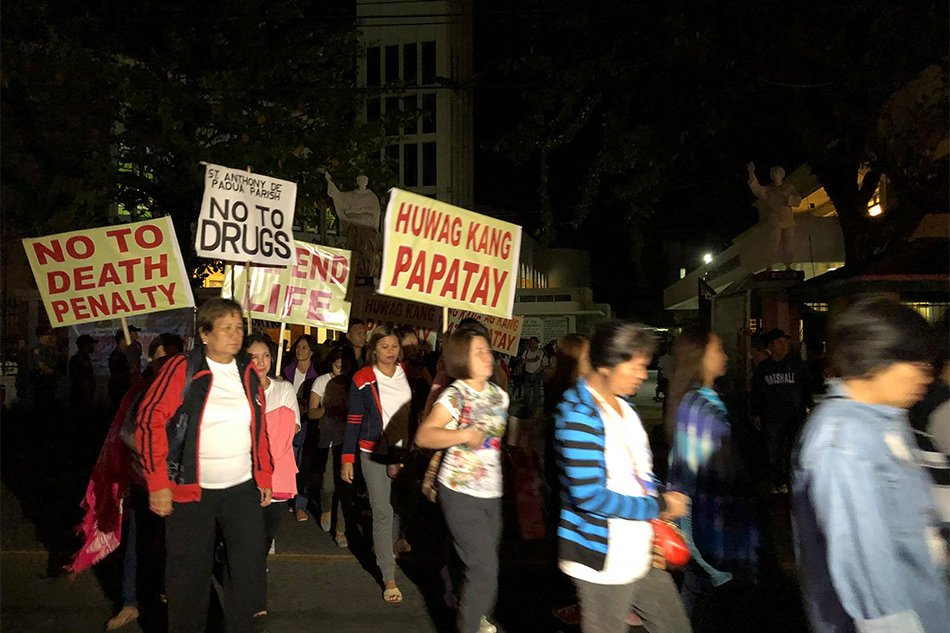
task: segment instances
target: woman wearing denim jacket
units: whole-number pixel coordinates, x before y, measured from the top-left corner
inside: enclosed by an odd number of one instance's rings
[[[793,473],[793,518],[799,567],[806,607],[814,633],[865,632],[872,633],[944,633],[950,629],[950,590],[947,583],[947,546],[938,533],[939,521],[925,473],[914,460],[914,440],[905,410],[923,396],[931,379],[931,337],[928,325],[915,311],[894,302],[880,299],[850,307],[832,325],[829,338],[831,366],[842,379],[831,386],[831,395],[811,414],[799,443]]]

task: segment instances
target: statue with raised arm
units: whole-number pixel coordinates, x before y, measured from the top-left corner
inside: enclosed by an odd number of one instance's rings
[[[793,208],[800,205],[802,198],[791,184],[784,182],[785,172],[782,167],[773,167],[770,171],[771,183],[764,186],[760,184],[755,174],[755,165],[750,161],[747,165],[749,178],[748,185],[757,198],[766,202],[766,211],[763,223],[768,236],[769,252],[767,270],[771,271],[776,261],[781,260],[787,270],[791,270],[793,251],[795,222]]]
[[[346,192],[340,191],[333,181],[331,174],[325,171],[325,177],[328,184],[327,194],[332,198],[346,242],[346,246],[352,253],[355,278],[377,277],[381,267],[379,238],[380,202],[375,193],[367,188],[368,177],[362,174],[356,178],[357,189]]]

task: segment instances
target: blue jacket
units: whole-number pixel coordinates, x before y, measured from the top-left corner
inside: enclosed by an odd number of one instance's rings
[[[913,459],[915,443],[903,409],[859,403],[848,398],[842,387],[836,384],[832,396],[813,412],[804,430],[795,459],[793,482],[793,522],[799,566],[806,605],[814,633],[864,632],[883,633],[946,633],[950,628],[950,597],[945,571],[935,559],[930,547],[939,548],[938,521],[926,475]]]
[[[555,435],[561,472],[562,506],[558,531],[560,559],[579,563],[597,571],[604,570],[609,540],[608,519],[649,520],[658,517],[661,510],[662,497],[644,496],[628,496],[608,489],[606,467],[604,457],[604,425],[598,408],[583,379],[578,379],[576,386],[565,391],[555,416]]]

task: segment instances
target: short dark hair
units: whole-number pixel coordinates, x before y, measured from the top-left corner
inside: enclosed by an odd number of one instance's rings
[[[276,344],[269,335],[259,332],[255,332],[245,337],[242,348],[246,352],[251,345],[258,343],[266,345],[271,357],[271,366],[268,375],[272,377],[276,377],[278,368],[276,367],[277,357],[277,348]]]
[[[208,333],[212,331],[216,320],[224,316],[235,314],[241,315],[243,312],[241,305],[232,299],[220,298],[213,298],[205,301],[198,309],[196,317],[196,326],[199,333]]]
[[[468,317],[460,320],[457,330],[460,331],[468,331],[482,336],[488,339],[489,333],[488,328],[480,321],[472,317]]]
[[[311,354],[315,354],[316,350],[315,348],[316,344],[312,336],[305,334],[303,334],[296,339],[291,346],[290,350],[295,353],[298,345],[301,341],[305,341],[310,349]]]
[[[326,357],[322,363],[323,369],[323,373],[332,373],[332,366],[337,360],[341,360],[342,368],[342,375],[349,375],[352,371],[353,358],[352,354],[346,353],[350,350],[342,346],[333,346],[330,350]]]
[[[443,360],[446,371],[451,377],[462,380],[471,378],[470,358],[471,346],[474,339],[481,338],[488,341],[486,336],[470,330],[458,330],[447,338],[443,346]]]
[[[375,365],[376,360],[375,353],[375,349],[380,340],[389,336],[396,336],[398,342],[399,338],[397,329],[393,325],[387,324],[376,327],[372,332],[369,338],[366,348],[366,365],[370,366]]]
[[[612,368],[639,356],[651,357],[655,348],[655,339],[646,326],[617,320],[599,322],[595,327],[594,332],[591,338],[589,356],[592,369],[605,368]]]
[[[153,338],[149,345],[147,355],[149,359],[153,358],[156,351],[160,345],[163,349],[166,356],[172,356],[180,353],[184,351],[184,342],[181,336],[171,333],[163,333]]]
[[[76,338],[76,343],[77,349],[81,349],[85,345],[95,345],[95,339],[91,335],[87,334],[83,334]]]
[[[357,318],[353,318],[348,321],[347,333],[355,326],[362,325],[366,325],[364,320]]]
[[[829,334],[829,359],[832,367],[841,378],[869,378],[879,371],[897,363],[906,362],[932,362],[934,350],[932,330],[924,318],[914,310],[889,299],[872,299],[860,302],[846,309],[832,325]]]

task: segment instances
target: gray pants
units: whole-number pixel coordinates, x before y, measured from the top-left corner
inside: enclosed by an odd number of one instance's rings
[[[643,621],[643,627],[650,633],[691,633],[692,629],[671,576],[667,572],[652,568],[646,576],[632,583],[624,585],[600,585],[573,578],[578,590],[581,609],[581,633],[627,633],[629,628],[625,620],[632,609]]]
[[[463,585],[459,600],[458,633],[476,633],[479,629],[481,617],[490,614],[494,607],[497,595],[499,566],[498,553],[502,529],[502,498],[483,499],[456,492],[439,485],[438,497],[457,552],[465,568]]]
[[[387,469],[385,464],[374,461],[370,453],[360,452],[362,472],[366,485],[373,517],[373,538],[376,560],[381,572],[384,583],[395,579],[396,564],[393,546],[398,536],[398,524],[391,501],[392,491],[392,481],[387,474]]]

